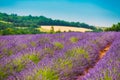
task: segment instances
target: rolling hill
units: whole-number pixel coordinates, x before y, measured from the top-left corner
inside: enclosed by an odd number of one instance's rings
[[[56,20],[58,19],[53,20],[53,19],[45,17],[46,16],[34,16],[30,15],[26,16],[20,16],[16,14],[12,14],[0,13],[0,21],[4,22],[8,22],[13,24],[13,27],[19,27],[17,26],[22,27],[35,27],[35,28],[40,26],[43,25],[49,25],[64,26],[70,26],[82,28],[92,29],[96,29],[95,26],[92,26],[85,23],[76,22],[72,22],[61,20]]]

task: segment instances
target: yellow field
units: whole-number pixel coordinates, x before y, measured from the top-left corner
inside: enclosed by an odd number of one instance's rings
[[[65,32],[71,31],[84,32],[89,31],[93,31],[91,29],[81,28],[74,27],[62,26],[53,26],[54,27],[54,31],[61,31],[62,32],[67,31]],[[52,26],[45,26],[41,26],[41,28],[37,28],[40,30],[44,32],[49,32],[50,31]]]

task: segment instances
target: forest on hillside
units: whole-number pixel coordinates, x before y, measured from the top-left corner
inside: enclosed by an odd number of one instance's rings
[[[0,35],[7,35],[22,34],[38,34],[45,33],[41,31],[36,29],[37,28],[41,26],[42,25],[49,25],[54,26],[52,25],[66,26],[70,26],[84,28],[95,30],[96,30],[96,27],[92,26],[89,25],[85,23],[75,22],[70,22],[62,20],[54,20],[50,18],[48,18],[44,16],[31,16],[33,15],[25,16],[19,16],[16,14],[10,14],[4,13],[0,13]],[[53,29],[51,33],[54,33]]]
[[[11,14],[9,15],[5,13],[0,13],[0,21],[3,21],[8,22],[12,24],[12,26],[19,27],[38,27],[42,25],[53,25],[68,26],[79,27],[91,29],[95,29],[95,27],[93,26],[91,26],[85,23],[75,22],[70,22],[62,20],[54,20],[50,18],[48,18],[44,16],[31,16],[33,15],[25,16],[19,16],[16,14]]]

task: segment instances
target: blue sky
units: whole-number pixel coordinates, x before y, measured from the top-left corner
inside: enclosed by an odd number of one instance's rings
[[[27,15],[32,14],[30,15],[38,16],[42,15],[53,19],[59,19],[69,21],[75,21],[84,22],[91,25],[100,26],[110,26],[119,22],[120,20],[120,8],[119,3],[120,5],[120,0],[0,0],[0,12],[3,12],[11,14],[11,13],[15,13],[19,15]]]

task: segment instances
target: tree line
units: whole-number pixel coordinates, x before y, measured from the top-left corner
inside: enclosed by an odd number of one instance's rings
[[[50,18],[48,18],[44,16],[31,16],[33,15],[25,16],[19,16],[16,14],[9,14],[11,15],[4,13],[0,13],[0,20],[8,22],[10,22],[14,25],[12,26],[19,27],[36,27],[34,28],[38,27],[42,25],[52,25],[50,26],[54,25],[67,26],[79,27],[91,29],[97,29],[93,26],[91,26],[85,23],[75,22],[70,22],[62,20],[54,20]]]
[[[112,27],[106,28],[105,31],[118,31],[116,32],[120,31],[120,22],[116,23],[118,24],[113,24]]]
[[[39,34],[44,32],[40,32],[42,31],[35,29],[37,28],[30,27],[22,28],[14,27],[14,25],[9,23],[0,22],[0,35],[9,35],[22,34]]]

